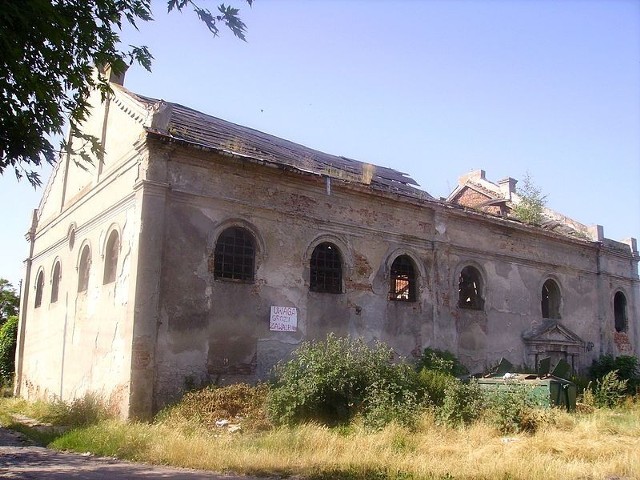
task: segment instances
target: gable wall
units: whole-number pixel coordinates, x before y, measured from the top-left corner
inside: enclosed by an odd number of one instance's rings
[[[33,243],[29,283],[29,297],[23,311],[21,336],[24,342],[20,366],[19,393],[28,398],[59,398],[70,400],[92,392],[100,394],[125,416],[128,408],[131,355],[131,311],[134,306],[132,290],[135,286],[135,262],[140,224],[134,189],[138,176],[139,155],[128,143],[112,149],[107,142],[107,152],[117,151],[116,156],[106,155],[101,173],[96,160],[84,170],[69,159],[63,158],[48,186],[41,205]],[[114,230],[118,231],[120,241],[115,282],[104,284],[105,253],[107,237]],[[89,245],[91,253],[89,285],[86,292],[78,292],[79,265],[81,252],[85,245]],[[58,300],[51,302],[54,262],[60,262],[61,270]],[[136,129],[112,108],[109,121],[119,125],[116,131]],[[35,308],[37,274],[42,269],[45,280],[41,305]],[[77,192],[69,201],[62,202],[64,189]],[[71,241],[70,231],[74,231],[74,241]],[[124,154],[124,145],[130,153]]]

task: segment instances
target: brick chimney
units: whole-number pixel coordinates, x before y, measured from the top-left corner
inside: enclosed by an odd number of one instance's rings
[[[497,182],[501,192],[504,198],[508,200],[512,200],[512,194],[516,193],[516,185],[519,180],[509,177],[502,179]]]
[[[483,169],[479,169],[477,170],[473,170],[466,174],[459,177],[458,181],[459,185],[463,185],[467,183],[467,181],[473,179],[477,179],[486,180],[486,173]]]

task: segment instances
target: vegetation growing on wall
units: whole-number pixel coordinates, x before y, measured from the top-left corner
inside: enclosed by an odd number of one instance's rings
[[[541,190],[534,183],[530,175],[527,172],[521,182],[522,186],[517,188],[517,193],[520,198],[520,202],[516,204],[513,209],[513,213],[516,218],[525,223],[533,225],[540,225],[544,219],[543,214],[546,203],[547,196],[542,194]]]

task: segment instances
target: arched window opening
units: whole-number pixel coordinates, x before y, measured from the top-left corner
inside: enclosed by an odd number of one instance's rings
[[[399,301],[416,302],[416,278],[414,264],[410,257],[406,255],[400,255],[393,261],[390,272],[390,288],[389,299],[393,301]]]
[[[342,293],[342,260],[340,252],[337,246],[328,242],[323,242],[315,247],[310,260],[310,290],[315,292],[339,294]]]
[[[34,308],[37,308],[41,306],[44,287],[44,271],[41,270],[37,275],[36,284],[36,290],[35,295]]]
[[[90,275],[91,259],[90,249],[88,245],[85,245],[82,250],[80,261],[78,269],[78,292],[85,292],[88,288],[89,279]]]
[[[475,268],[471,266],[467,266],[462,269],[459,278],[459,299],[458,306],[461,308],[476,310],[482,310],[484,307],[484,300],[482,297],[482,278],[480,272]]]
[[[560,319],[560,307],[561,299],[560,290],[557,284],[554,280],[548,279],[544,284],[542,288],[542,296],[541,305],[542,317],[546,319]]]
[[[50,303],[54,303],[58,301],[59,293],[59,287],[61,275],[61,269],[60,262],[56,261],[53,271]]]
[[[627,303],[625,295],[620,291],[615,294],[614,299],[614,320],[615,328],[616,332],[626,332],[628,328],[627,315]]]
[[[249,282],[254,280],[255,258],[255,241],[253,236],[248,230],[238,227],[231,227],[222,232],[217,241],[214,253],[214,278],[236,280]]]
[[[113,230],[108,238],[105,251],[105,259],[103,279],[103,284],[106,284],[114,282],[116,278],[117,267],[119,247],[119,236],[117,231]]]

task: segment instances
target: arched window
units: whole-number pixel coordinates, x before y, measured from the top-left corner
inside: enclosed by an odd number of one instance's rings
[[[560,319],[560,307],[561,299],[560,290],[556,282],[549,278],[544,284],[542,288],[542,294],[541,307],[542,317],[546,319]]]
[[[462,269],[459,278],[459,297],[458,306],[465,309],[482,310],[484,307],[484,300],[482,296],[482,289],[483,285],[482,281],[482,277],[479,271],[474,266],[467,266]]]
[[[342,292],[342,260],[340,252],[337,246],[329,242],[323,242],[316,246],[312,254],[310,262],[310,290],[315,292],[330,293],[338,294]]]
[[[113,230],[108,238],[105,250],[105,259],[103,279],[103,284],[111,283],[115,281],[116,277],[118,259],[119,245],[119,236],[117,230]]]
[[[59,287],[61,275],[61,269],[60,262],[56,261],[54,265],[52,276],[52,283],[51,292],[50,303],[54,303],[58,301],[59,293]]]
[[[78,268],[78,292],[85,292],[88,288],[89,279],[90,275],[91,259],[91,255],[89,245],[85,245],[82,250],[82,251]]]
[[[237,280],[249,282],[254,280],[255,258],[255,241],[252,233],[245,229],[240,227],[232,227],[223,231],[218,238],[215,248],[214,255],[214,278]]]
[[[627,303],[625,295],[619,291],[614,295],[614,323],[616,332],[626,332],[628,327],[627,318]]]
[[[416,278],[414,265],[412,259],[407,255],[400,255],[393,261],[390,272],[390,286],[389,299],[395,301],[403,301],[412,302],[416,301]]]
[[[36,284],[36,290],[35,295],[34,308],[37,308],[41,306],[44,287],[44,271],[41,270],[37,275]]]

